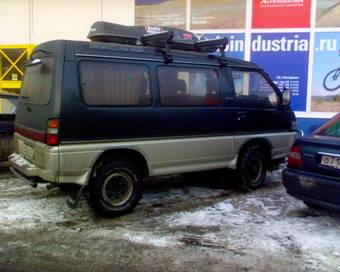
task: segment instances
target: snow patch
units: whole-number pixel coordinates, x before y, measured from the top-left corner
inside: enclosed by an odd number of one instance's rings
[[[166,247],[178,245],[179,243],[174,241],[168,236],[163,236],[165,237],[160,236],[156,236],[150,233],[144,232],[130,232],[123,233],[122,238],[123,238],[135,243],[150,245],[157,247]]]
[[[177,226],[184,225],[199,226],[206,227],[213,226],[217,226],[223,223],[224,216],[231,212],[234,208],[232,204],[225,202],[221,202],[209,207],[191,212],[183,212],[175,213],[166,219],[166,223],[170,226]]]
[[[134,243],[154,246],[157,247],[166,247],[173,246],[181,244],[170,235],[159,235],[145,231],[140,231],[132,230],[125,228],[117,228],[113,229],[101,229],[97,230],[88,236],[97,238],[99,237],[103,237],[111,239],[118,239],[127,240]]]

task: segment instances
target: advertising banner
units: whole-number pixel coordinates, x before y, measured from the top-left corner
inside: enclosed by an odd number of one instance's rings
[[[149,26],[147,25],[166,26],[176,27],[180,28],[185,29],[186,25],[186,0],[135,0],[135,25],[142,25]]]
[[[316,25],[318,27],[340,27],[340,1],[338,0],[318,0],[317,3]]]
[[[245,39],[245,34],[243,33],[236,33],[228,34],[224,33],[220,33],[218,34],[203,34],[201,38],[202,39],[213,39],[218,38],[227,37],[229,42],[227,46],[225,51],[227,57],[235,58],[244,60]]]
[[[292,100],[292,108],[296,111],[306,111],[306,101],[307,83],[308,71],[309,49],[309,33],[258,33],[252,34],[251,43],[251,61],[257,64],[266,71],[281,90],[285,87],[292,90],[293,97]]]
[[[324,33],[315,33],[315,42],[314,55],[312,89],[311,111],[318,112],[340,112],[340,32],[324,32]]]
[[[191,0],[191,24],[190,28],[193,30],[218,29],[240,29],[245,28],[246,14],[246,0]]]
[[[253,15],[252,20],[252,27],[255,28],[306,28],[310,27],[311,0],[253,0],[253,4],[252,11]]]

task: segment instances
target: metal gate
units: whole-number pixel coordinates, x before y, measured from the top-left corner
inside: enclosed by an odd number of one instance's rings
[[[28,59],[34,47],[33,45],[0,45],[0,92],[15,93],[19,94],[20,89],[24,73],[24,65]]]

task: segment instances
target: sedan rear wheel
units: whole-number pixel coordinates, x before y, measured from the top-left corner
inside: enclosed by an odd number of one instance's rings
[[[317,205],[308,201],[303,201],[305,205],[312,209],[320,209],[320,206]]]

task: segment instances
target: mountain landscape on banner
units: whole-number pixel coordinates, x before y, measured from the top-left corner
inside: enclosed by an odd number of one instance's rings
[[[191,0],[191,29],[233,29],[240,29],[245,27],[246,9],[246,0]]]
[[[153,25],[168,26],[186,29],[186,0],[136,0],[135,5],[135,25]]]
[[[310,27],[311,0],[279,0],[281,1],[273,0],[253,0],[253,10],[252,27],[255,28],[306,28]]]
[[[338,0],[318,0],[317,3],[317,11],[316,26],[319,27],[340,27],[340,1]]]

